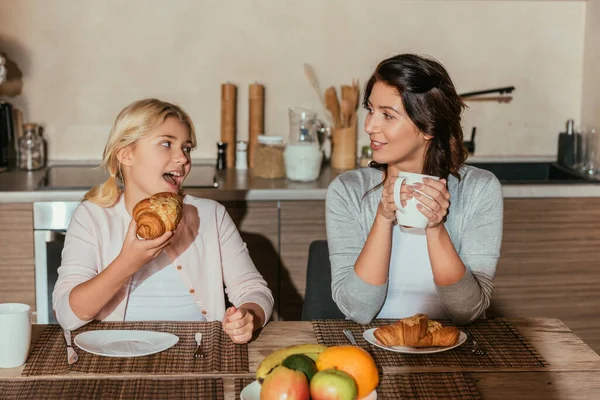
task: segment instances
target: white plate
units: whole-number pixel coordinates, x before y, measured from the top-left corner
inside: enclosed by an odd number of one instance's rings
[[[261,386],[259,382],[255,380],[250,384],[245,387],[240,394],[240,400],[260,400],[260,396]],[[372,391],[367,397],[362,398],[361,400],[377,400],[377,394],[376,390]]]
[[[363,336],[365,340],[374,345],[383,349],[395,352],[411,354],[428,354],[441,352],[449,350],[457,347],[466,342],[467,336],[464,332],[460,331],[460,335],[458,341],[455,345],[451,346],[441,347],[422,347],[422,348],[402,346],[387,346],[383,344],[377,340],[373,333],[377,328],[373,328],[363,332]]]
[[[102,356],[113,357],[135,357],[144,356],[157,353],[165,350],[175,345],[179,340],[178,336],[169,333],[137,330],[98,330],[78,334],[74,339],[75,344],[84,351]]]

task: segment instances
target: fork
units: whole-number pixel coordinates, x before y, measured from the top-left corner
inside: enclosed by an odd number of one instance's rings
[[[477,355],[483,355],[487,353],[487,352],[484,347],[480,346],[478,342],[475,339],[473,335],[469,332],[468,331],[468,335],[471,339],[473,343],[472,353],[474,353]]]
[[[196,350],[194,354],[194,358],[203,358],[204,356],[204,354],[201,349],[202,333],[199,332],[195,334],[195,340],[197,344],[197,346]]]
[[[71,339],[71,332],[67,329],[63,330],[63,334],[67,345],[67,349],[68,363],[69,365],[73,364],[78,361],[78,354],[77,354],[72,346]]]

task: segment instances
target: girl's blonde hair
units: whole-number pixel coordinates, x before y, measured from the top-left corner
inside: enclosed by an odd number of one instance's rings
[[[117,117],[111,130],[103,155],[101,166],[110,174],[106,181],[87,192],[84,199],[92,202],[102,207],[112,207],[117,201],[122,191],[120,183],[123,184],[123,178],[117,154],[123,149],[131,145],[154,129],[162,125],[167,118],[172,117],[183,123],[188,127],[193,149],[197,144],[195,130],[192,120],[186,112],[176,105],[152,98],[137,101],[130,104],[121,111]]]

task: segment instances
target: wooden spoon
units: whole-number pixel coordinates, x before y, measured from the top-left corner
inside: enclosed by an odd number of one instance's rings
[[[359,106],[360,102],[360,89],[359,84],[357,79],[353,79],[353,85],[352,83],[354,93],[353,95],[354,105],[354,109],[357,110]]]
[[[352,117],[353,112],[352,107],[351,100],[347,99],[343,99],[341,103],[341,109],[342,109],[341,113],[342,123],[341,121],[342,127],[341,125],[342,128],[349,127]]]
[[[340,106],[339,102],[335,88],[332,86],[327,88],[325,92],[325,103],[327,108],[331,113],[335,121],[335,128],[339,128],[341,124],[340,113]]]

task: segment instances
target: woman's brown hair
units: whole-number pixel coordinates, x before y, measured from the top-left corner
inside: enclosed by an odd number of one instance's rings
[[[364,92],[363,105],[367,107],[374,84],[380,82],[397,89],[401,97],[405,111],[411,120],[420,131],[433,138],[428,141],[422,173],[447,179],[450,174],[460,180],[459,170],[468,156],[463,143],[463,133],[461,123],[461,115],[465,105],[456,91],[453,83],[445,68],[435,60],[412,54],[402,54],[384,60],[379,64],[367,83]],[[387,173],[387,165],[371,162],[370,166]]]

